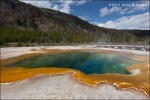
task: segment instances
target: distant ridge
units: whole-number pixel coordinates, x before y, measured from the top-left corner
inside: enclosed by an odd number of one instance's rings
[[[150,35],[148,30],[120,30],[104,28],[93,25],[75,16],[54,10],[42,8],[40,8],[21,2],[18,0],[2,0],[0,1],[1,13],[0,23],[1,29],[1,33],[2,37],[0,41],[1,45],[3,45],[7,43],[14,43],[19,42],[24,43],[28,42],[33,43],[41,42],[56,43],[81,43],[102,42],[108,42],[119,43],[123,43],[123,37],[125,37],[125,41],[130,43],[134,36],[134,38],[137,43],[140,42],[147,41],[147,39]],[[14,36],[19,35],[16,37]]]

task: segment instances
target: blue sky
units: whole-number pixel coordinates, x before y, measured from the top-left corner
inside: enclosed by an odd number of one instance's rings
[[[29,3],[35,6],[52,9],[60,11],[66,13],[74,15],[80,18],[98,26],[103,27],[117,29],[136,29],[149,30],[149,0],[108,0],[110,1],[106,0],[21,0],[24,2]]]

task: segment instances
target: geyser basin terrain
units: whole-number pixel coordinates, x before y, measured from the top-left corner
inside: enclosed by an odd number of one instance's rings
[[[140,91],[144,90],[144,94],[150,95],[149,86],[149,56],[145,56],[137,55],[129,53],[119,52],[109,51],[103,50],[87,49],[71,50],[47,49],[40,49],[42,50],[32,51],[33,53],[5,59],[1,59],[1,84],[11,82],[19,83],[15,81],[25,80],[38,74],[55,75],[66,74],[71,73],[71,77],[76,80],[80,83],[84,83],[91,86],[99,85],[99,83],[104,82],[106,82],[114,85],[118,89],[125,89],[134,88]],[[24,61],[26,61],[34,58],[50,56],[54,56],[70,54],[71,53],[77,53],[73,55],[76,55],[76,57],[78,52],[79,57],[81,57],[81,53],[86,53],[95,57],[99,55],[102,57],[102,55],[107,55],[109,59],[110,58],[113,57],[112,59],[117,63],[115,68],[120,67],[117,65],[125,65],[124,63],[124,62],[130,65],[125,66],[126,70],[134,74],[118,74],[110,73],[110,72],[106,74],[84,74],[83,72],[69,68],[71,66],[65,66],[68,68],[62,68],[62,64],[61,67],[56,68],[56,66],[50,67],[42,67],[44,66],[38,68],[31,66],[31,68],[25,67],[21,67],[20,65],[16,66],[5,66],[8,65],[16,65]],[[85,62],[89,60],[90,60],[90,55],[88,59],[88,57],[82,57],[87,59],[84,60],[79,60],[80,61]],[[134,62],[129,64],[124,60],[126,59],[132,62],[132,61]],[[116,55],[118,59],[114,60],[114,59]],[[72,60],[77,60],[79,59],[73,57],[74,59]],[[69,62],[68,60],[64,63],[68,64]],[[138,70],[139,73],[134,73]],[[72,57],[70,55],[66,57]],[[120,58],[124,58],[121,61]],[[46,62],[47,59],[42,62]],[[143,61],[139,63],[137,61]],[[68,59],[72,61],[71,58]],[[59,61],[62,62],[63,60]],[[9,53],[11,52],[12,54],[11,50]],[[5,53],[2,54],[5,55]],[[120,62],[122,61],[123,63]],[[32,65],[34,64],[29,64]]]
[[[71,53],[66,53],[50,55],[46,55],[35,57],[28,59],[23,60],[19,62],[7,65],[7,67],[16,67],[33,68],[39,68],[43,67],[56,68],[68,68],[78,70],[86,74],[90,74],[94,73],[99,74],[116,73],[121,74],[130,74],[125,68],[125,67],[135,63],[135,61],[124,57],[124,56],[108,54],[100,53],[81,52],[69,52]]]

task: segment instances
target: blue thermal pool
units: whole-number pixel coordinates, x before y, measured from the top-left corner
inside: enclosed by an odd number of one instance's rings
[[[101,74],[113,73],[124,74],[130,74],[126,69],[125,67],[130,65],[136,63],[136,61],[129,59],[123,56],[110,54],[101,53],[85,52],[71,52],[69,53],[56,54],[50,55],[45,55],[34,57],[29,59],[25,59],[16,63],[13,63],[6,66],[9,67],[16,67],[33,68],[40,68],[44,67],[49,68],[66,68],[78,70],[86,74],[94,74],[92,73]]]

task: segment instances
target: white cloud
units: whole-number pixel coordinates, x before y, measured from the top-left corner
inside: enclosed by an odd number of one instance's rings
[[[44,8],[51,8],[52,5],[51,2],[47,1],[34,1],[30,0],[32,1],[28,0],[20,0],[23,2],[31,4],[35,6],[41,7]]]
[[[100,9],[100,16],[102,17],[108,15],[112,13],[118,13],[122,15],[123,14],[129,13],[133,13],[137,11],[143,11],[147,9],[149,9],[149,1],[141,0],[143,1],[133,2],[132,1],[131,5],[134,4],[134,6],[128,6],[124,8],[121,7],[123,6],[117,7],[114,6],[110,8],[105,7]]]
[[[68,6],[64,6],[64,3],[61,3],[61,5],[55,4],[54,4],[51,9],[56,10],[67,13],[71,12],[70,11],[70,10]]]
[[[110,9],[106,8],[108,7],[103,7],[105,8],[100,9],[100,16],[102,16],[102,17],[112,13],[117,12],[120,14],[124,14],[124,13],[126,9],[122,10],[121,7],[113,7]]]
[[[65,13],[70,13],[71,9],[70,10],[70,5],[74,3],[73,1],[60,1],[61,3],[61,5],[57,5],[58,7],[59,8],[54,10],[58,10]]]
[[[87,20],[90,19],[88,16],[77,16],[83,20]]]
[[[135,6],[131,6],[130,9],[132,10],[128,10],[127,14],[128,13],[133,13],[137,11],[143,11],[147,9],[149,9],[149,1],[142,0],[142,1],[137,2],[133,3],[135,4]],[[136,6],[137,5],[139,6]]]
[[[51,8],[54,10],[58,10],[59,8],[59,6],[57,5],[55,5]]]
[[[112,7],[109,12],[111,13],[116,12],[120,12],[121,8],[119,7]]]
[[[149,30],[149,12],[147,12],[142,14],[129,16],[124,16],[116,20],[112,21],[113,20],[108,21],[105,23],[98,23],[97,25],[101,27],[104,27],[118,29],[140,29],[145,30],[143,29],[148,30]]]
[[[103,7],[105,8],[100,9],[100,16],[102,16],[102,17],[108,14],[109,14],[109,9],[107,7]]]
[[[70,0],[66,1],[56,1],[62,4],[58,5],[60,4],[53,4],[53,5],[52,9],[60,11],[66,13],[70,13],[71,11],[70,5],[81,5],[87,2],[86,0],[78,1],[73,0]]]
[[[61,11],[61,12],[64,12],[64,13],[70,13],[71,11],[70,5],[76,4],[75,5],[81,5],[87,2],[86,0],[82,0],[82,1],[73,1],[73,0],[68,0],[68,1],[57,1],[61,3],[61,5],[58,5],[58,4],[54,4],[54,6],[52,7],[52,9]],[[56,7],[55,7],[56,6]],[[54,8],[55,8],[55,9]]]
[[[130,8],[124,8],[126,9],[121,9],[119,13],[121,15],[125,14],[129,9]]]
[[[86,0],[78,0],[80,1],[76,1],[76,3],[77,5],[81,5],[87,2]]]
[[[70,0],[64,1],[66,0],[55,1],[45,0],[39,1],[25,0],[20,0],[23,2],[31,4],[35,6],[42,7],[43,8],[47,8],[60,11],[66,13],[70,13],[71,12],[71,8],[70,5],[81,5],[87,2],[86,0],[77,1],[75,0]]]

